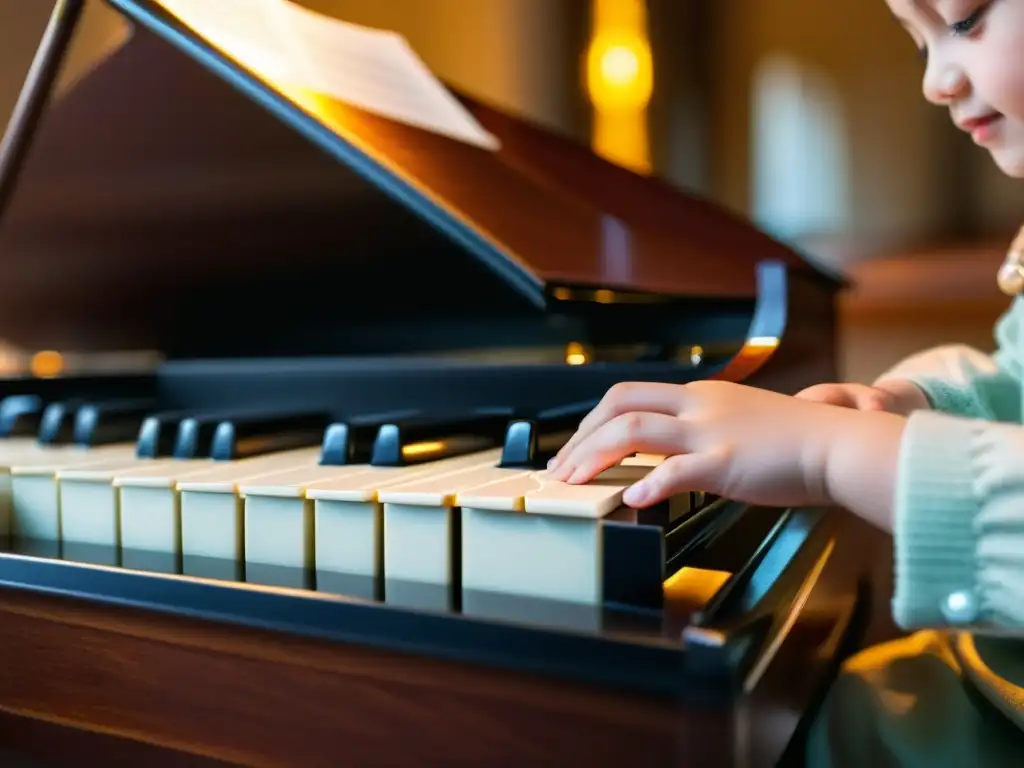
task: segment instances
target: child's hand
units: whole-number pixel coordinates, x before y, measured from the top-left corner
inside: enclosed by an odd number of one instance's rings
[[[796,397],[805,400],[865,411],[882,411],[904,415],[909,415],[913,410],[929,409],[929,403],[923,392],[914,383],[903,380],[888,380],[872,386],[854,383],[831,383],[815,385],[798,392]]]
[[[724,382],[704,381],[683,386],[653,383],[631,383],[614,386],[587,417],[548,468],[557,480],[583,484],[633,453],[661,454],[670,457],[627,491],[623,502],[634,507],[646,507],[685,490],[701,490],[741,501],[772,506],[843,504],[851,497],[865,496],[857,501],[887,508],[904,419],[893,415],[840,409],[751,387]]]

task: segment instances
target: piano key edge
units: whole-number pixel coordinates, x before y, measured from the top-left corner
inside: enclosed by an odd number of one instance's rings
[[[162,613],[259,628],[336,643],[347,643],[462,662],[480,664],[707,705],[725,705],[739,695],[753,665],[771,667],[775,660],[766,656],[787,653],[793,633],[811,636],[821,647],[852,630],[850,603],[861,599],[849,583],[849,574],[835,575],[827,543],[834,540],[833,526],[815,524],[782,578],[762,597],[774,630],[751,642],[748,625],[731,612],[701,620],[699,629],[722,632],[718,643],[698,643],[693,632],[676,641],[631,643],[628,636],[557,629],[459,614],[410,611],[401,607],[330,594],[209,580],[10,554],[0,554],[0,588],[68,596],[93,604],[126,605]],[[814,510],[804,519],[827,522],[829,515]],[[824,563],[810,579],[807,561]],[[745,591],[755,588],[750,579],[736,581]],[[799,606],[789,604],[797,589],[803,593]],[[810,632],[800,630],[808,621],[813,625]],[[795,644],[806,647],[807,638],[799,638]]]

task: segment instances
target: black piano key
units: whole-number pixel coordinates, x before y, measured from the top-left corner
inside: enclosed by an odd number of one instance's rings
[[[665,578],[665,533],[661,526],[638,519],[634,521],[605,521],[602,531],[602,545],[603,603],[613,605],[632,606],[640,608],[659,609],[663,603],[663,585]]]
[[[146,417],[154,412],[156,402],[147,398],[139,398],[89,403],[82,405],[75,415],[72,437],[72,443],[82,446],[93,446],[132,440],[136,438]]]
[[[422,415],[419,411],[409,410],[378,415],[365,415],[354,417],[345,421],[330,424],[324,432],[321,451],[320,464],[327,466],[341,466],[353,464],[365,464],[370,462],[372,455],[374,442],[381,427],[397,420],[411,419]]]
[[[316,445],[320,443],[331,420],[330,415],[324,412],[298,412],[269,414],[223,419],[214,428],[208,454],[213,460],[234,460],[271,452]]]
[[[378,430],[373,446],[370,463],[375,466],[402,466],[490,449],[501,445],[512,411],[506,408],[479,409],[469,414],[447,416],[421,417],[384,424]]]
[[[76,416],[80,408],[87,403],[80,399],[68,399],[49,403],[45,408],[42,414],[37,435],[38,441],[43,444],[63,444],[70,443],[73,435]]]
[[[3,398],[0,402],[0,437],[35,436],[38,432],[45,405],[43,398],[37,395],[11,395]]]
[[[177,436],[179,425],[190,414],[179,411],[152,414],[146,417],[139,428],[136,445],[136,455],[140,458],[151,458],[170,457],[173,453]]]
[[[213,436],[220,424],[235,418],[245,418],[240,414],[221,413],[195,414],[184,417],[178,424],[171,455],[175,459],[191,459],[209,457],[212,447]]]
[[[499,464],[501,468],[541,469],[569,439],[578,427],[580,422],[597,404],[597,399],[549,409],[538,413],[532,419],[517,419],[508,425],[504,438],[502,455]]]

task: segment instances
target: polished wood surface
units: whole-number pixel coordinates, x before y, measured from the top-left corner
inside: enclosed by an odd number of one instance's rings
[[[814,275],[815,270],[801,255],[717,203],[680,189],[655,176],[643,176],[597,157],[586,146],[503,113],[464,95],[460,98],[484,127],[502,140],[502,149],[494,161],[510,165],[567,194],[581,197],[594,209],[628,224],[629,231],[643,231],[658,269],[678,286],[680,294],[689,295],[688,280],[695,279],[695,291],[699,296],[706,281],[722,281],[723,295],[750,290],[747,281],[760,260],[777,260],[798,271]]]

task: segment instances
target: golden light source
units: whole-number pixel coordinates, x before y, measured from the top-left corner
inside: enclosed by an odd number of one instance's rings
[[[567,345],[565,356],[565,360],[568,365],[585,365],[588,361],[588,356],[584,347],[580,344],[576,342],[572,342]]]
[[[643,0],[592,0],[592,34],[586,58],[586,87],[594,112],[592,146],[597,153],[616,163],[640,172],[650,172],[650,154],[646,110],[653,92],[654,83],[652,54],[647,34],[646,8]]]
[[[590,47],[588,55],[588,90],[593,107],[603,112],[625,112],[636,113],[645,111],[653,91],[653,68],[650,49],[642,35],[614,33],[595,38]]]
[[[64,362],[63,357],[59,352],[47,350],[36,352],[32,357],[30,363],[30,368],[32,375],[41,378],[51,378],[60,374],[64,367]]]

